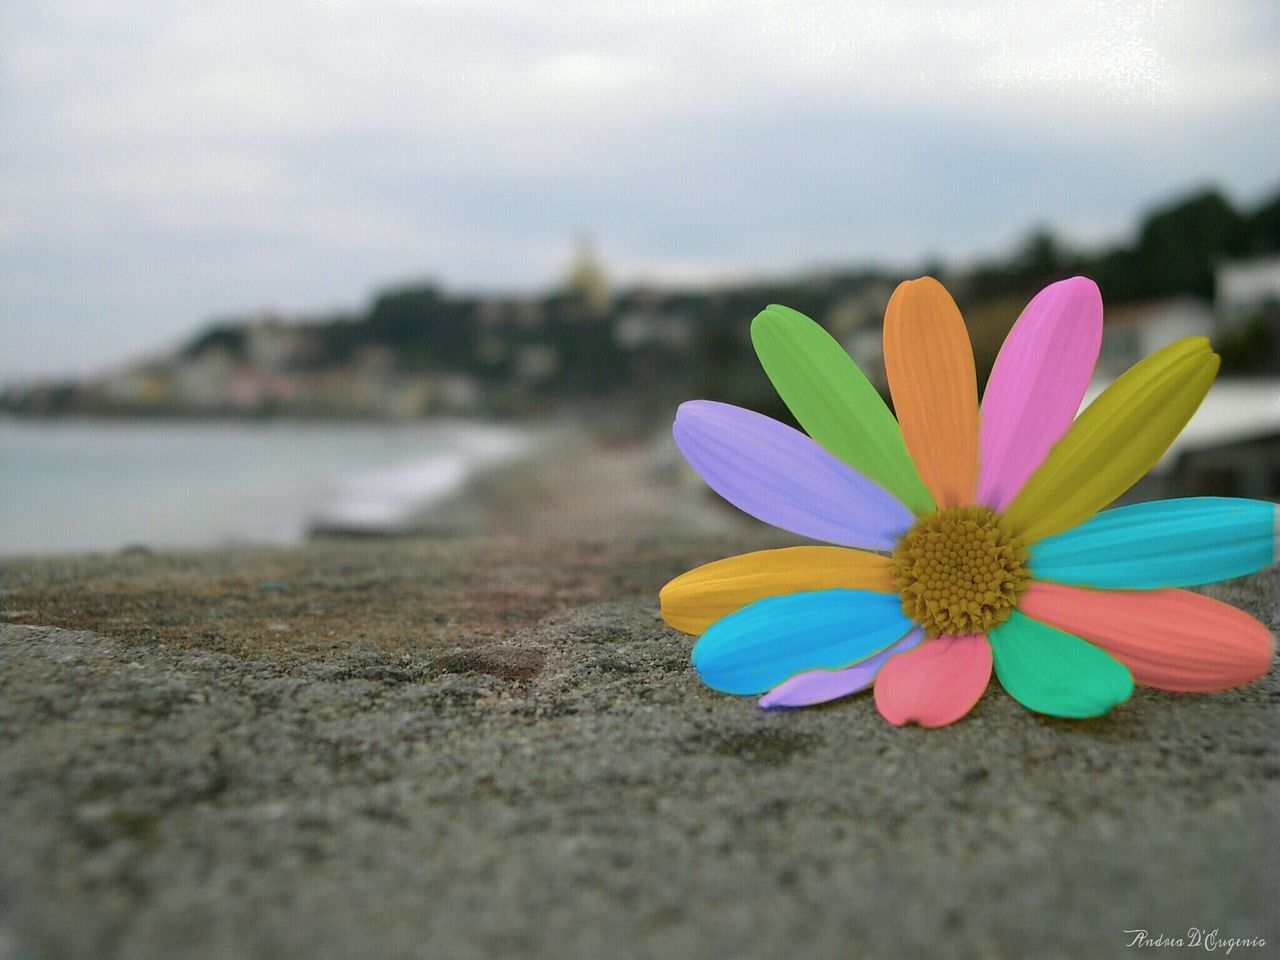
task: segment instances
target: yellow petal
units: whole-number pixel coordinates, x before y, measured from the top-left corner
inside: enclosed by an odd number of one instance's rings
[[[922,480],[931,492],[939,509],[972,505],[978,469],[978,403],[975,366],[968,332],[954,300],[936,279],[925,277],[898,285],[887,306],[883,333],[885,370],[904,440]]]
[[[896,587],[891,561],[886,557],[857,550],[835,547],[803,546],[753,552],[716,561],[694,569],[669,582],[660,592],[661,614],[669,626],[686,633],[699,635],[712,623],[746,605],[762,598],[797,592],[838,588],[866,590],[887,593],[895,591]]]
[[[1004,515],[1004,525],[1026,544],[1078,525],[1121,495],[1155,465],[1197,409],[1216,375],[1220,360],[1205,337],[1189,337],[1175,342],[1143,359],[1115,380],[1080,414],[1010,504]]]

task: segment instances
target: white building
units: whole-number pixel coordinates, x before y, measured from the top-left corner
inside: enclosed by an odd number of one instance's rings
[[[1215,382],[1194,414],[1153,469],[1120,499],[1121,503],[1178,496],[1238,496],[1265,499],[1280,499],[1280,378],[1225,378]],[[1094,401],[1108,383],[1102,380],[1091,383],[1081,407]]]
[[[1218,314],[1224,321],[1233,322],[1259,310],[1280,308],[1280,256],[1273,256],[1223,263],[1218,266],[1215,272],[1215,307]]]
[[[228,385],[236,365],[229,353],[222,347],[212,346],[203,350],[194,358],[176,360],[172,373],[172,382],[175,399],[187,407],[199,410],[213,410],[226,405]]]
[[[1096,369],[1096,376],[1111,380],[1154,351],[1184,337],[1198,335],[1213,337],[1217,334],[1217,320],[1208,302],[1192,297],[1179,297],[1128,305],[1105,311],[1102,343]]]
[[[685,349],[692,339],[693,325],[691,318],[684,313],[664,313],[642,309],[628,312],[619,317],[614,327],[614,341],[622,350],[630,351],[649,346],[667,347],[676,350]]]

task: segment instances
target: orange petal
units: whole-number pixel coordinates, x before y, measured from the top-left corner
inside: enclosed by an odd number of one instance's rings
[[[896,589],[891,561],[886,557],[857,550],[835,547],[804,546],[753,552],[731,557],[698,567],[669,582],[660,592],[661,614],[669,626],[686,633],[700,636],[710,624],[761,598],[797,592],[845,588],[890,593]]]
[[[1034,581],[1024,594],[1017,609],[1025,615],[1094,643],[1129,668],[1136,682],[1166,690],[1208,692],[1237,686],[1261,677],[1271,666],[1275,644],[1271,633],[1263,624],[1232,606],[1203,595],[1177,589],[1145,591],[1105,591]]]
[[[883,333],[885,371],[904,439],[920,475],[940,509],[970,505],[973,501],[978,470],[978,401],[974,360],[967,329],[954,300],[936,279],[925,277],[900,284],[887,304]]]

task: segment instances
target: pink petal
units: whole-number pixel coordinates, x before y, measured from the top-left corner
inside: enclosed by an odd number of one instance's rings
[[[1204,692],[1221,690],[1255,680],[1270,669],[1276,644],[1267,627],[1236,608],[1206,596],[1177,589],[1142,591],[1109,591],[1033,581],[1019,602],[1019,612],[1097,645],[1129,668],[1136,682],[1161,689]]]
[[[869,687],[882,664],[891,656],[916,646],[923,637],[922,631],[916,629],[886,649],[854,665],[841,670],[815,670],[799,674],[785,681],[761,697],[758,703],[763,708],[807,706],[834,700]]]
[[[1029,302],[1002,345],[986,387],[980,414],[980,462],[977,501],[999,511],[1005,508],[1073,420],[1087,388],[1099,350],[1102,327],[1102,301],[1097,285],[1086,277],[1074,277],[1047,286]]]
[[[986,689],[992,670],[992,653],[986,637],[982,635],[964,635],[927,641],[913,649],[889,658],[876,676],[874,692],[877,709],[890,724],[899,725],[914,721],[925,727],[938,727],[954,722],[968,713]]]

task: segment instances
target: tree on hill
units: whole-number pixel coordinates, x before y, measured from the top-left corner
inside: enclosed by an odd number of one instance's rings
[[[1139,235],[1135,253],[1136,292],[1139,296],[1154,297],[1188,294],[1211,299],[1214,291],[1214,271],[1219,259],[1242,256],[1249,250],[1248,223],[1218,191],[1210,190],[1195,195],[1148,218]]]
[[[457,366],[468,362],[473,352],[474,330],[474,302],[447,298],[434,286],[422,286],[389,291],[377,297],[370,311],[365,326],[369,341],[386,345],[396,351],[403,364],[412,367],[426,367],[434,365]]]

